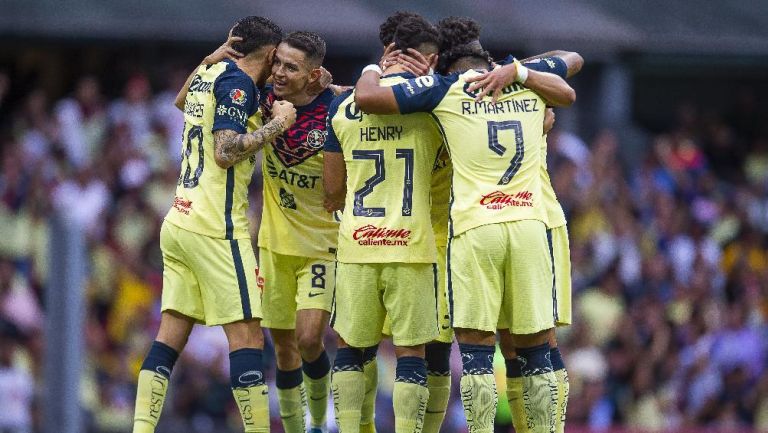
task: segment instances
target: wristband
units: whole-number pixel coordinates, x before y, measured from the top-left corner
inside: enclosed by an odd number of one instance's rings
[[[368,71],[375,71],[378,75],[382,75],[384,73],[383,72],[380,66],[376,64],[370,64],[363,68],[361,75]]]
[[[514,64],[515,64],[517,75],[515,81],[519,83],[524,84],[526,81],[528,77],[529,72],[528,68],[524,66],[517,60],[515,60]]]

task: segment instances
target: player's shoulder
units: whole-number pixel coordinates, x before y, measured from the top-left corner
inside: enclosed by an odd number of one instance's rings
[[[336,115],[340,107],[345,104],[349,100],[354,100],[354,93],[353,88],[342,93],[337,96],[333,97],[329,105],[328,114],[329,119],[333,119]]]

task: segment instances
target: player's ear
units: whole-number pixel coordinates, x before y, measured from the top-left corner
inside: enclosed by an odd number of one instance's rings
[[[315,68],[310,71],[309,77],[309,81],[311,82],[315,82],[319,80],[322,74],[322,72],[320,68]]]
[[[277,48],[275,47],[268,53],[267,58],[269,64],[272,65],[273,62],[275,57]]]

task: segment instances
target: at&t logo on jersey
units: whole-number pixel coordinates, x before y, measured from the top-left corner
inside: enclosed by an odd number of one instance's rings
[[[527,191],[521,191],[514,195],[505,193],[501,191],[495,191],[486,195],[482,195],[479,204],[491,210],[499,210],[509,206],[526,207],[533,207],[532,198],[533,194]]]
[[[237,89],[232,89],[229,94],[230,97],[233,103],[243,106],[246,102],[246,94],[243,90],[239,89],[235,88]]]
[[[368,246],[407,246],[411,236],[411,230],[403,229],[393,229],[385,227],[379,227],[369,224],[355,229],[352,235],[353,239],[357,241],[359,245]]]

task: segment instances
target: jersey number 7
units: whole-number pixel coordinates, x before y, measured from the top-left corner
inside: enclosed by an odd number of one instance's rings
[[[524,156],[524,144],[522,132],[522,125],[520,121],[510,120],[505,121],[487,121],[488,131],[488,145],[491,150],[500,156],[505,154],[507,148],[499,143],[498,136],[499,131],[508,130],[513,130],[515,137],[515,152],[506,171],[499,180],[498,185],[507,185],[512,179],[521,167]]]
[[[386,209],[382,207],[365,207],[363,203],[364,198],[372,192],[375,186],[386,179],[384,150],[352,150],[353,159],[364,160],[368,159],[374,161],[375,167],[375,171],[374,175],[365,181],[364,186],[354,193],[354,200],[353,215],[367,217],[384,217],[386,213]],[[414,155],[414,149],[396,149],[395,154],[396,159],[404,159],[405,166],[403,183],[402,216],[411,216],[412,210]]]

